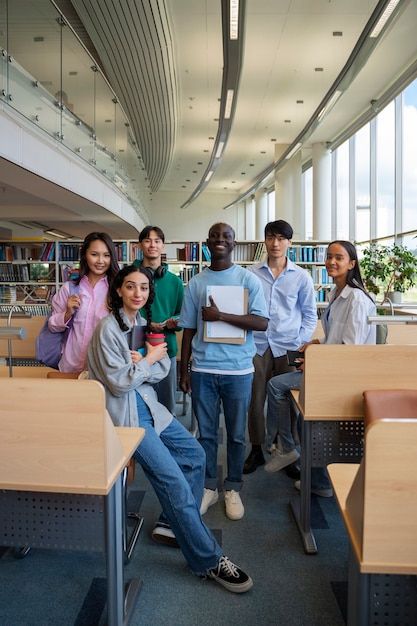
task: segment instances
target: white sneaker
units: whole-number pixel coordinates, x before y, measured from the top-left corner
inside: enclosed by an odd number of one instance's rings
[[[279,449],[275,450],[270,459],[264,466],[265,471],[270,472],[277,472],[298,460],[300,456],[299,452],[295,449],[291,450],[290,452],[286,453],[280,452]]]
[[[237,520],[241,519],[244,515],[244,507],[241,500],[239,493],[233,490],[227,490],[224,495],[226,514],[229,519],[233,520]]]
[[[208,508],[218,502],[219,496],[217,489],[213,490],[204,488],[204,492],[200,508],[200,515],[204,515],[207,512]]]

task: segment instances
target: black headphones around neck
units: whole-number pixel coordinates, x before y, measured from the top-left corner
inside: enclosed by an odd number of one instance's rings
[[[148,268],[152,273],[154,279],[158,279],[163,277],[166,273],[168,270],[168,266],[165,262],[158,267],[154,270],[152,268],[148,267]]]

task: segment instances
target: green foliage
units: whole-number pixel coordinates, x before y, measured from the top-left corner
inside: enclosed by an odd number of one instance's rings
[[[377,295],[382,293],[384,300],[389,292],[397,291],[403,293],[417,284],[417,257],[407,248],[401,245],[384,246],[373,243],[367,248],[363,250],[363,257],[360,262],[361,271],[368,291]]]

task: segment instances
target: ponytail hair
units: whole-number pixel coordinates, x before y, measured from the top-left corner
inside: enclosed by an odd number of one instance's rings
[[[354,267],[348,270],[346,283],[353,288],[359,289],[365,293],[371,300],[373,302],[372,298],[366,289],[362,278],[356,249],[354,245],[349,241],[343,240],[334,240],[328,246],[328,250],[332,244],[338,244],[344,248],[349,256],[350,260],[355,262]]]
[[[125,278],[132,273],[137,272],[144,274],[149,279],[149,297],[144,307],[146,315],[146,319],[147,323],[145,331],[150,332],[151,316],[151,308],[154,298],[154,291],[153,278],[152,274],[148,268],[141,266],[129,265],[122,268],[116,275],[110,285],[108,297],[108,305],[111,312],[115,317],[121,330],[125,331],[129,330],[127,326],[124,322],[120,314],[120,309],[123,305],[123,300],[116,291],[122,287]]]

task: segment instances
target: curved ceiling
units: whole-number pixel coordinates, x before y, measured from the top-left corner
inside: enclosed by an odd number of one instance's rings
[[[152,191],[159,190],[172,161],[178,122],[177,86],[171,29],[168,20],[165,0],[149,0],[145,2],[121,2],[117,0],[72,0],[73,5],[85,27],[99,55],[103,69],[127,113],[140,148]]]

